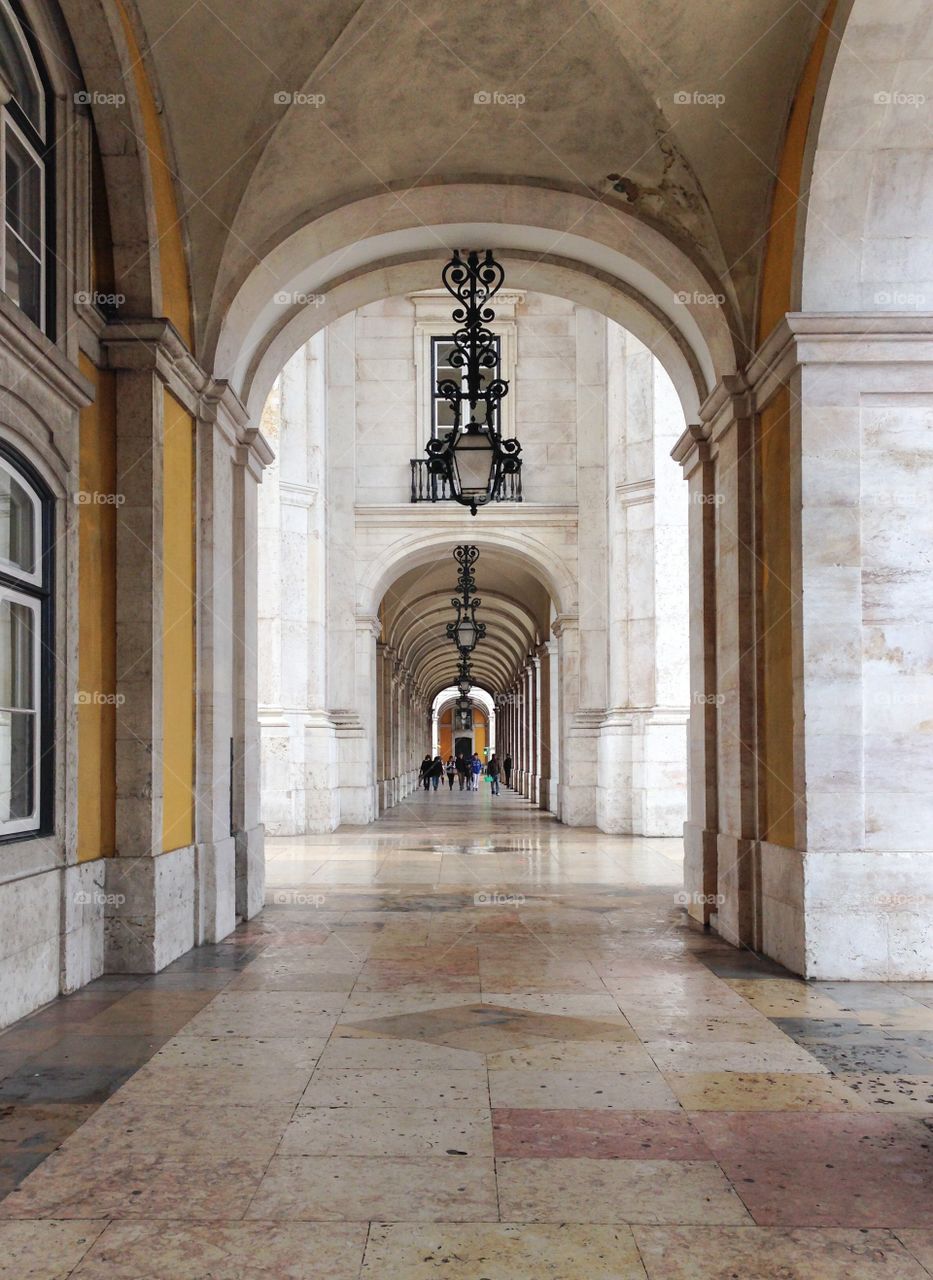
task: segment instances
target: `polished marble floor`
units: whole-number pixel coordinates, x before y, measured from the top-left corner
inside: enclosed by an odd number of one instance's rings
[[[564,828],[511,793],[492,798],[486,788],[476,795],[418,793],[370,828],[269,843],[267,909],[222,944],[192,952],[155,977],[103,979],[0,1034],[0,1279],[15,1280],[619,1280],[922,1280],[933,1272],[933,984],[803,984],[776,966],[690,930],[678,905],[680,845]]]

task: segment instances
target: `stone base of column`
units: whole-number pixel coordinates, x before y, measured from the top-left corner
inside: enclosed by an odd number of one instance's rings
[[[234,835],[210,844],[202,844],[197,847],[197,860],[199,887],[199,899],[201,916],[197,941],[204,943],[217,942],[228,935],[236,926],[236,841]]]
[[[680,837],[686,815],[686,726],[688,713],[684,710],[616,711],[608,714],[600,729],[598,776],[597,825],[605,832],[653,837]]]
[[[106,859],[98,859],[64,868],[62,873],[63,921],[61,991],[65,993],[74,991],[100,976],[104,971],[104,934]],[[4,936],[11,936],[12,931],[2,923],[0,931]]]
[[[263,908],[265,899],[265,855],[264,850],[265,828],[261,824],[249,830],[237,832],[235,839],[236,849],[236,915],[243,920],[252,918]]]
[[[197,858],[194,845],[169,852],[141,858],[116,857],[106,860],[105,971],[113,973],[156,973],[196,944],[194,906],[196,900]]]
[[[728,834],[718,833],[717,838],[717,860],[718,870],[715,915],[711,916],[711,924],[722,937],[733,945],[755,948],[758,941],[755,936],[755,902],[751,887],[754,882],[753,868],[758,842]]]
[[[717,896],[718,863],[717,842],[717,833],[698,826],[687,821],[683,828],[684,856],[684,892],[686,896],[686,908],[691,921],[701,926],[709,925],[710,917],[718,910]]]

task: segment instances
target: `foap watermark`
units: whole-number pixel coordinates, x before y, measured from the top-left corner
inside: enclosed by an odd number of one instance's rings
[[[725,94],[695,90],[691,91],[683,90],[674,93],[673,100],[676,105],[712,106],[714,109],[718,109],[725,104],[726,98]]]
[[[308,106],[319,108],[324,105],[326,100],[325,95],[321,93],[279,91],[274,94],[274,101],[275,105],[294,106]]]
[[[494,698],[494,703],[497,707],[510,706],[520,706],[524,704],[525,699],[520,693],[512,692],[507,693],[497,693]]]
[[[713,705],[719,707],[725,704],[725,695],[718,693],[706,693],[696,692],[691,695],[691,701],[698,705]]]
[[[474,906],[503,906],[512,907],[524,905],[526,898],[521,894],[492,891],[488,892],[479,892],[474,895]]]
[[[697,306],[724,305],[726,300],[725,295],[721,293],[709,293],[701,291],[679,291],[674,294],[674,302],[680,305]]]
[[[923,895],[916,893],[893,892],[891,893],[883,893],[875,895],[875,904],[881,908],[890,908],[913,907],[923,904],[925,900]]]
[[[722,506],[725,502],[725,495],[720,493],[690,493],[688,501],[694,505],[711,506]]]
[[[108,693],[100,691],[77,691],[74,696],[74,704],[78,706],[107,706],[122,707],[126,700],[125,695],[121,693]]]
[[[326,903],[326,895],[318,893],[310,893],[306,891],[281,889],[273,892],[272,901],[275,905],[308,906],[318,909]]]
[[[93,306],[104,311],[112,311],[124,306],[127,297],[122,293],[107,293],[99,291],[82,290],[74,293],[74,302],[76,306]]]
[[[95,491],[82,491],[75,492],[73,499],[75,505],[82,506],[104,506],[121,507],[126,503],[125,495],[116,493],[107,493]]]
[[[279,291],[273,296],[275,305],[292,307],[297,306],[307,307],[323,305],[326,299],[326,295],[322,293],[310,293],[298,291]]]
[[[473,94],[473,105],[483,105],[506,106],[517,108],[525,104],[526,96],[520,93],[508,93],[497,90],[481,90]]]
[[[692,905],[705,906],[722,906],[726,900],[724,894],[706,894],[695,892],[681,891],[674,893],[674,905],[685,907]]]
[[[927,101],[926,95],[922,93],[893,90],[895,91],[879,91],[874,94],[873,100],[876,105],[887,106],[907,106],[917,108],[925,105]]]
[[[120,907],[126,903],[126,894],[113,892],[109,893],[99,889],[86,891],[82,890],[75,893],[73,898],[74,904],[79,905],[112,906]]]
[[[906,290],[880,290],[874,294],[874,302],[876,306],[884,306],[893,307],[904,310],[909,309],[921,310],[927,308],[927,294]]]
[[[82,90],[74,93],[73,100],[76,105],[93,106],[122,107],[126,102],[126,95],[118,92],[108,93],[98,91]]]

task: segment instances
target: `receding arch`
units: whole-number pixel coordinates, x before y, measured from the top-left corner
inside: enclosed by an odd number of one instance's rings
[[[412,191],[403,203],[391,195],[372,197],[322,216],[275,245],[242,284],[208,338],[217,375],[229,381],[256,417],[280,368],[318,329],[369,301],[419,290],[437,284],[437,260],[456,245],[491,244],[508,267],[510,283],[560,296],[610,315],[655,351],[676,384],[688,419],[722,375],[735,371],[738,345],[727,298],[682,249],[627,211],[599,201],[548,189],[460,184]]]

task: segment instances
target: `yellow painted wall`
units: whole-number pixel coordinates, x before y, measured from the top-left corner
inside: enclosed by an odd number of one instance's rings
[[[790,393],[785,386],[758,417],[756,436],[757,585],[758,589],[757,631],[758,651],[758,735],[759,827],[761,838],[788,847],[795,847],[794,782],[795,774],[794,745],[791,586],[792,517],[791,502]],[[790,113],[775,186],[759,292],[757,342],[763,342],[791,307],[804,158],[818,83],[837,0],[829,0],[803,73]]]
[[[452,708],[447,708],[441,715],[438,726],[439,752],[445,762],[454,752],[453,748],[457,735],[453,731],[452,726],[453,712]],[[487,719],[485,713],[479,708],[474,705],[474,726],[473,733],[474,749],[482,757],[488,741],[487,730]]]
[[[193,332],[190,287],[182,228],[175,192],[174,177],[169,164],[156,102],[132,25],[121,0],[115,0],[133,65],[133,74],[142,115],[145,137],[138,140],[140,146],[144,146],[148,157],[158,232],[162,290],[162,303],[165,316],[171,320],[189,348],[193,351]]]
[[[164,394],[163,511],[163,844],[164,851],[190,845],[194,838],[194,818],[196,682],[195,609],[196,576],[195,511],[195,426],[194,419],[167,390]]]
[[[785,385],[759,416],[756,439],[758,488],[756,507],[758,514],[757,542],[758,596],[757,625],[759,680],[758,726],[759,820],[761,838],[790,848],[795,846],[794,803],[794,759],[792,589],[792,522],[790,484],[790,394]]]
[[[86,502],[78,507],[79,584],[78,689],[84,697],[77,706],[78,750],[78,811],[77,854],[79,862],[115,854],[115,815],[116,707],[111,700],[116,691],[116,507],[111,503]],[[86,494],[114,495],[116,488],[116,417],[114,373],[98,370],[84,354],[80,359],[81,372],[95,386],[95,400],[81,412],[79,451],[79,489]]]
[[[791,111],[775,184],[759,297],[757,340],[760,345],[791,307],[797,224],[805,149],[818,80],[828,41],[829,28],[836,6],[836,0],[830,0],[805,67]]]

